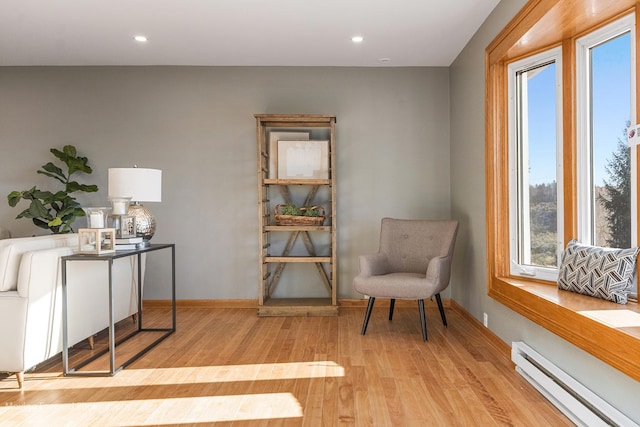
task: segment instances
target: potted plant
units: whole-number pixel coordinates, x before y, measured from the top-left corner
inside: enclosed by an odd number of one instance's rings
[[[64,185],[64,189],[56,192],[42,191],[35,186],[27,190],[21,191],[12,191],[7,197],[9,206],[14,207],[23,199],[31,201],[28,208],[22,211],[16,218],[31,218],[34,224],[41,228],[48,229],[55,233],[66,233],[73,232],[72,225],[76,218],[86,216],[83,210],[71,194],[78,191],[89,192],[98,192],[98,186],[81,184],[70,178],[77,173],[91,174],[92,170],[88,163],[88,159],[77,155],[76,147],[67,144],[61,151],[54,148],[50,149],[51,153],[66,165],[66,172],[51,162],[44,165],[36,172],[55,179]]]

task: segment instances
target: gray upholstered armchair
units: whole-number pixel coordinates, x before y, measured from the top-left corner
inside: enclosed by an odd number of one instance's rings
[[[383,218],[381,225],[380,248],[377,254],[360,256],[360,274],[355,277],[353,284],[355,291],[370,296],[361,333],[365,334],[373,306],[376,298],[387,298],[391,299],[389,320],[392,320],[395,300],[400,299],[418,300],[423,339],[427,342],[427,332],[423,300],[435,296],[443,323],[447,325],[440,294],[449,284],[453,251],[459,222],[452,220],[406,220]]]

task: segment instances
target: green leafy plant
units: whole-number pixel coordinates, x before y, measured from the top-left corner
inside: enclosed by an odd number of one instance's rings
[[[303,214],[301,215],[308,217],[316,217],[321,216],[321,213],[319,209],[315,206],[306,206],[300,209]]]
[[[51,153],[66,165],[66,172],[51,162],[44,165],[36,172],[55,179],[64,185],[64,189],[56,192],[42,191],[35,186],[28,190],[20,191],[12,191],[7,197],[9,206],[14,207],[23,199],[31,201],[29,207],[21,212],[16,218],[31,218],[34,224],[41,228],[48,229],[55,234],[73,232],[72,225],[76,218],[86,215],[71,193],[80,191],[85,192],[98,192],[98,186],[81,184],[70,178],[76,173],[92,174],[92,170],[88,163],[88,159],[77,155],[76,147],[67,144],[62,151],[54,148],[50,149]]]
[[[301,216],[302,215],[301,211],[295,204],[291,203],[290,203],[281,208],[281,215]]]

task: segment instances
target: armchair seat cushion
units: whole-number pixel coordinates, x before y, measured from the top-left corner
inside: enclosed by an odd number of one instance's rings
[[[374,297],[401,299],[409,299],[413,300],[430,298],[433,294],[436,285],[426,280],[425,274],[399,272],[382,275],[366,277],[356,277],[354,280],[354,289],[359,293]]]

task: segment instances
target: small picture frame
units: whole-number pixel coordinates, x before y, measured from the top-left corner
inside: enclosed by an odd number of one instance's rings
[[[85,228],[78,230],[78,253],[94,254],[101,255],[99,254],[115,253],[115,228]]]

